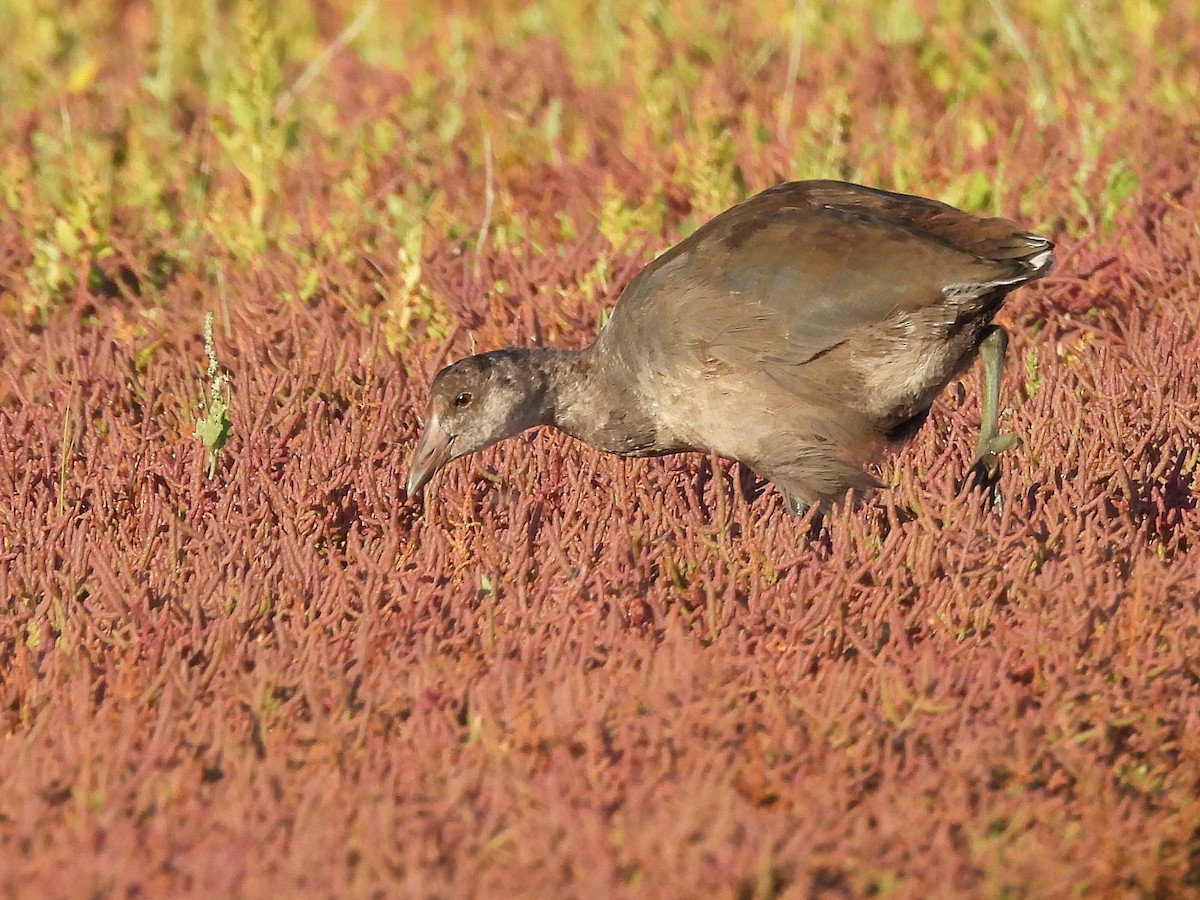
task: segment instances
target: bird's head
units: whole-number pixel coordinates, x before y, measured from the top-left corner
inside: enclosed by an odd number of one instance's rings
[[[480,450],[526,429],[549,421],[546,408],[546,381],[527,350],[511,348],[464,358],[442,369],[433,382],[426,410],[424,431],[413,454],[407,488],[410,497],[418,493],[440,468],[450,461]]]

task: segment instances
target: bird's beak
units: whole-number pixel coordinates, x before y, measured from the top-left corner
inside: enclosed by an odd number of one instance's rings
[[[407,484],[407,493],[409,497],[415,496],[433,476],[450,458],[454,436],[441,425],[436,414],[432,414],[428,420],[424,431],[415,449],[410,466],[410,472]]]

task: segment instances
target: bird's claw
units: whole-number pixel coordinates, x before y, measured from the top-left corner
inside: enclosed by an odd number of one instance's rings
[[[1000,463],[999,454],[1015,449],[1022,444],[1018,436],[1010,434],[1002,434],[981,441],[977,450],[974,463],[968,471],[964,487],[984,491],[991,505],[998,510],[1003,507],[1004,498],[999,489]]]

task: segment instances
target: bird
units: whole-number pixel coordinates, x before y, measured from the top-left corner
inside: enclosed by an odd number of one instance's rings
[[[445,464],[536,426],[551,426],[595,447],[626,458],[702,451],[742,463],[778,488],[787,512],[800,516],[815,504],[836,505],[882,486],[863,467],[910,440],[924,423],[938,394],[980,358],[983,380],[981,428],[969,481],[994,487],[999,477],[999,455],[1019,445],[1019,438],[999,431],[999,398],[1008,333],[992,320],[1012,290],[1046,275],[1054,263],[1054,244],[1004,218],[981,217],[931,199],[841,181],[809,180],[777,184],[724,211],[645,266],[626,286],[597,338],[585,349],[508,347],[459,359],[438,372],[430,388],[423,430],[412,457],[406,491],[413,498]]]

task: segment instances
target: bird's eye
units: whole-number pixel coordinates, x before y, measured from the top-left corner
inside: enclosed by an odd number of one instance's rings
[[[454,399],[454,406],[458,408],[464,408],[472,402],[473,398],[472,394],[468,392],[461,392]]]

